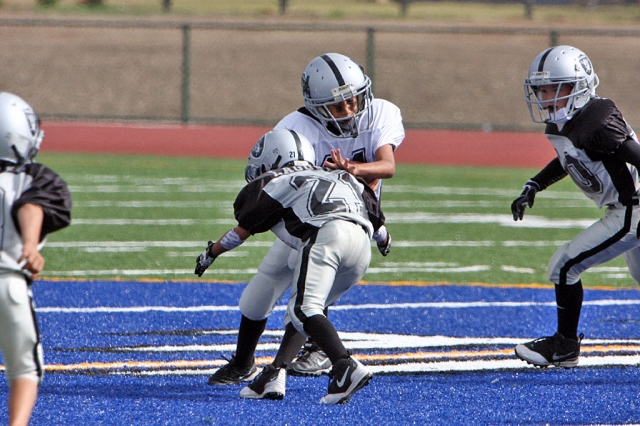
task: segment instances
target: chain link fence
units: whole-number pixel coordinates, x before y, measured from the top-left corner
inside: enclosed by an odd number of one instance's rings
[[[62,20],[4,19],[0,22],[0,89],[16,93],[30,102],[43,118],[58,120],[101,120],[266,125],[273,125],[283,116],[301,106],[300,74],[312,57],[328,52],[344,53],[363,66],[372,79],[375,96],[389,100],[400,106],[407,127],[465,129],[524,130],[539,129],[531,124],[523,98],[522,84],[531,60],[546,47],[556,44],[570,44],[584,50],[590,57],[601,80],[598,94],[615,100],[631,125],[640,124],[640,105],[633,96],[640,88],[637,72],[640,67],[640,31],[588,30],[560,30],[525,28],[431,27],[402,25],[390,26],[253,23],[178,22],[161,20]]]

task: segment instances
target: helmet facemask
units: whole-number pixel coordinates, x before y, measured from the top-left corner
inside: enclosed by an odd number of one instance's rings
[[[591,91],[585,77],[576,79],[550,83],[545,82],[541,84],[538,79],[527,79],[524,86],[525,92],[525,97],[530,113],[532,120],[537,123],[556,123],[570,118],[592,98]],[[555,90],[555,96],[551,99],[543,100],[540,94],[540,86],[557,86]],[[567,95],[563,96],[559,93],[566,84],[572,86],[572,91]],[[558,103],[565,100],[567,101],[566,106],[558,108]],[[596,85],[598,83],[596,75]]]
[[[310,112],[322,122],[323,126],[335,136],[343,138],[355,138],[361,133],[368,131],[371,127],[370,105],[372,98],[370,86],[370,82],[367,76],[367,85],[357,90],[350,84],[332,89],[332,98],[316,100],[311,100],[308,102],[311,106]],[[346,117],[337,117],[332,114],[329,107],[355,98],[358,104],[357,113]],[[360,123],[363,118],[362,127]]]

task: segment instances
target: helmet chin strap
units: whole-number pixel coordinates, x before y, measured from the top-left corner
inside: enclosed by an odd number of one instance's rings
[[[17,163],[15,169],[18,170],[22,169],[23,166],[28,162],[26,158],[22,156],[14,144],[13,146],[12,144],[11,149],[13,150],[17,160]]]
[[[571,119],[568,116],[567,108],[563,107],[553,112],[549,111],[549,121],[558,124],[563,124],[569,121]]]

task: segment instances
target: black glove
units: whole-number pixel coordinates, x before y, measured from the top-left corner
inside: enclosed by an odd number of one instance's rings
[[[211,248],[214,244],[214,242],[209,240],[207,248],[196,258],[196,265],[194,273],[201,277],[208,267],[215,261],[216,257],[212,257],[209,253]]]
[[[523,220],[524,212],[527,205],[530,209],[533,206],[536,193],[537,193],[540,187],[536,182],[532,181],[528,181],[524,186],[521,195],[517,199],[512,202],[511,208],[513,216],[514,221]]]
[[[388,233],[388,237],[387,238],[386,243],[382,243],[376,242],[377,244],[378,249],[382,255],[383,256],[387,256],[390,251],[392,240],[390,233]]]

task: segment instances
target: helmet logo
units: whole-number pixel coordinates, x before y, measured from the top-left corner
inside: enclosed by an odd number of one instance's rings
[[[23,111],[27,120],[31,134],[31,135],[35,137],[38,132],[39,123],[37,122],[39,121],[37,116],[33,110],[29,109],[28,109],[23,110]]]
[[[265,136],[262,136],[257,143],[253,147],[250,155],[254,158],[258,158],[261,157],[264,148],[264,144]]]
[[[305,73],[303,73],[301,81],[301,85],[303,94],[303,97],[308,98],[312,97],[311,96],[310,92],[309,83],[310,76]]]
[[[587,75],[591,75],[593,71],[591,63],[589,59],[586,55],[581,55],[578,59],[579,62]]]
[[[282,159],[282,157],[279,153],[279,149],[277,148],[276,148],[272,150],[272,154],[276,157],[274,162],[270,165],[268,170],[272,170],[276,169],[280,167],[280,163]]]

